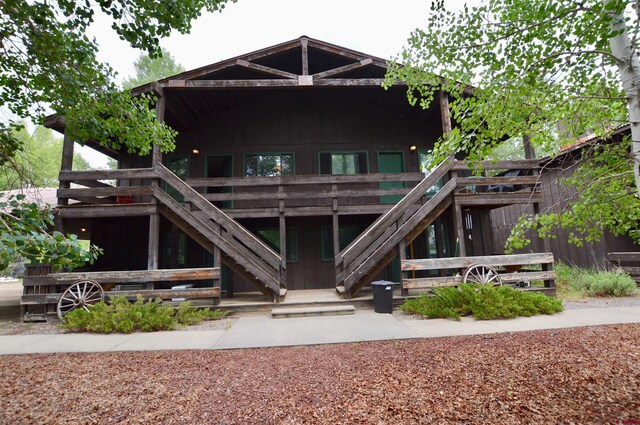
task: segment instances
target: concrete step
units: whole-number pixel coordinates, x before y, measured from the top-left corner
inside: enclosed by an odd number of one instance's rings
[[[351,305],[337,305],[333,306],[317,306],[294,308],[277,308],[272,310],[271,313],[272,318],[300,317],[313,316],[344,315],[352,315],[355,311],[355,306]]]

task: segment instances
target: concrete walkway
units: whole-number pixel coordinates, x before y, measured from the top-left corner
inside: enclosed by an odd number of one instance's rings
[[[470,318],[463,318],[460,322],[446,319],[426,320],[401,320],[390,314],[377,314],[371,311],[358,311],[352,316],[333,316],[272,319],[268,315],[240,317],[228,330],[169,332],[100,335],[95,334],[29,335],[0,336],[0,354],[131,351],[207,349],[222,349],[268,347],[370,341],[486,334],[626,323],[640,323],[640,307],[617,307],[613,308],[570,310],[550,316],[539,316],[506,320],[476,321]]]

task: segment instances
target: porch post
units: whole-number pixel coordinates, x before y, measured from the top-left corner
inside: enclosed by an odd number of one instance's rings
[[[61,161],[61,171],[67,171],[72,170],[73,165],[74,147],[74,142],[67,133],[65,128]],[[63,219],[56,215],[54,222],[55,230],[65,234]],[[57,198],[57,204],[63,206],[68,205],[68,198]],[[66,189],[70,188],[70,182],[66,181],[59,183],[59,189]]]
[[[285,211],[284,190],[284,186],[280,185],[278,190],[280,194],[278,203],[279,205],[279,220],[280,242],[280,252],[281,260],[285,271],[286,269],[287,248],[286,237],[286,226]],[[279,293],[276,297],[276,301],[279,302],[280,300]]]
[[[441,116],[442,128],[443,136],[447,137],[452,130],[452,125],[450,115],[449,101],[447,93],[443,91],[439,91],[439,100]]]
[[[148,263],[147,268],[150,270],[158,270],[159,257],[160,221],[157,211],[150,215],[149,224]],[[159,123],[164,123],[165,108],[165,99],[160,87],[156,85],[155,90],[158,96],[155,107],[156,107],[156,115]],[[152,156],[152,167],[154,167],[162,161],[162,154],[159,146],[156,142],[153,147]],[[152,186],[158,186],[159,184],[157,180],[153,180],[151,183]],[[157,204],[157,200],[152,197],[152,203]]]
[[[454,221],[456,232],[456,236],[458,243],[459,248],[458,255],[460,257],[466,257],[465,239],[464,232],[464,225],[462,213],[459,203],[454,200]]]
[[[340,252],[339,224],[338,207],[338,198],[335,196],[333,196],[332,201],[332,233],[334,253],[334,260]],[[332,188],[333,195],[336,195],[337,191],[337,185],[333,183]]]
[[[408,277],[408,273],[403,271],[402,270],[402,263],[406,258],[406,244],[404,239],[401,239],[398,245],[398,254],[400,262],[401,272],[400,271],[401,281],[401,296],[408,296],[408,289],[404,289],[403,280]]]

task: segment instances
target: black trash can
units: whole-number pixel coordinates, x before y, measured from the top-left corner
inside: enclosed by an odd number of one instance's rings
[[[374,307],[374,311],[377,313],[389,313],[389,314],[393,312],[393,282],[387,281],[375,281],[370,283],[373,289]]]

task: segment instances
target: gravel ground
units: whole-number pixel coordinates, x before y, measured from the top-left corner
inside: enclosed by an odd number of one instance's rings
[[[457,423],[499,424],[600,423],[620,423],[640,420],[640,324],[632,324],[495,335],[279,348],[215,351],[154,352],[1,356],[0,361],[0,424],[59,424],[74,423],[127,424],[137,423],[164,424],[206,423],[289,424],[364,423],[368,424]]]
[[[57,321],[49,323],[26,323],[16,322],[0,324],[0,335],[27,335],[50,334],[62,334],[66,332],[58,326],[59,322]],[[237,318],[231,317],[227,317],[219,320],[205,321],[197,325],[188,326],[174,329],[176,331],[191,331],[216,330],[227,329],[233,325]]]
[[[563,305],[566,310],[570,310],[590,308],[603,308],[626,307],[635,307],[640,306],[640,296],[631,296],[629,297],[612,297],[588,298],[578,301],[570,301],[564,300]]]

